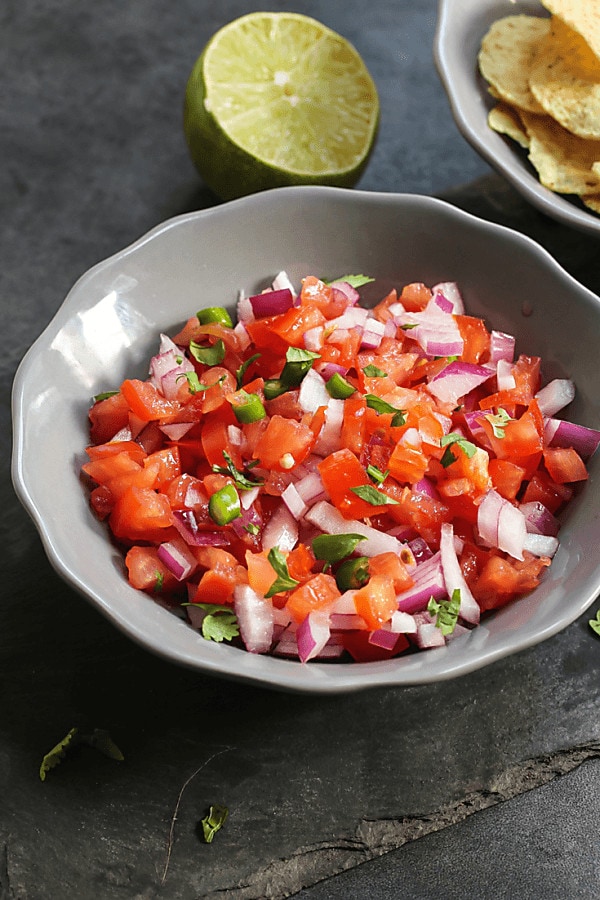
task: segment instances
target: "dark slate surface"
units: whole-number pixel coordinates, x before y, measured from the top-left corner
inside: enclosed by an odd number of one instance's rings
[[[304,897],[585,898],[596,896],[598,793],[600,644],[587,626],[587,615],[544,644],[451,683],[338,697],[288,696],[193,674],[151,656],[127,640],[61,582],[48,564],[35,529],[16,500],[10,482],[10,385],[19,360],[53,315],[73,282],[91,265],[131,242],[168,216],[218,202],[199,182],[188,158],[181,130],[182,96],[189,70],[207,38],[223,23],[263,4],[198,0],[94,0],[6,0],[0,10],[0,303],[4,349],[0,357],[0,518],[3,576],[0,634],[0,900],[63,898],[282,898],[300,892]],[[349,37],[362,53],[381,91],[382,121],[379,141],[360,188],[431,193],[532,235],[588,286],[600,292],[598,243],[546,219],[528,206],[474,154],[457,132],[433,66],[431,50],[436,14],[435,0],[304,2],[294,5]],[[107,729],[126,757],[120,764],[85,747],[39,781],[40,758],[74,726]],[[199,842],[196,826],[210,803],[225,803],[231,810],[227,825],[210,846]],[[171,825],[174,839],[166,877],[163,881]],[[174,822],[172,818],[181,788],[190,777]]]

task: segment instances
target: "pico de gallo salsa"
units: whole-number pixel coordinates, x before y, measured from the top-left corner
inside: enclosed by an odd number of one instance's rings
[[[90,443],[83,468],[94,513],[107,523],[114,541],[122,548],[129,583],[180,614],[207,639],[298,660],[375,661],[445,644],[478,625],[481,616],[534,590],[558,548],[559,513],[588,475],[586,463],[600,442],[600,432],[556,416],[575,396],[570,379],[555,379],[542,387],[540,357],[515,353],[515,339],[467,313],[458,285],[411,283],[390,291],[371,309],[360,304],[360,288],[374,279],[349,275],[330,282],[309,274],[296,288],[282,271],[269,288],[254,296],[239,295],[234,323],[225,307],[203,308],[170,337],[163,333],[145,379],[126,378],[115,391],[96,397],[89,412]]]

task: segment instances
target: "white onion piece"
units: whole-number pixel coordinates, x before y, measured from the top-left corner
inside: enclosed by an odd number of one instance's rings
[[[499,516],[498,523],[498,547],[506,552],[514,558],[521,560],[523,559],[523,550],[527,532],[525,517],[522,512],[508,501],[504,500]]]
[[[340,447],[341,441],[341,432],[343,423],[344,411],[344,402],[342,399],[330,398],[326,409],[324,422],[315,444],[314,449],[315,453],[324,457],[332,453]]]
[[[295,483],[295,488],[302,499],[307,506],[311,506],[316,502],[325,498],[326,494],[320,474],[315,471],[305,475]]]
[[[312,367],[304,377],[300,386],[298,397],[298,401],[303,411],[313,413],[321,406],[327,406],[331,398],[326,388],[326,382]]]
[[[254,653],[264,653],[270,650],[273,638],[274,618],[272,603],[253,590],[248,584],[238,584],[234,589],[234,609],[240,630],[240,634],[247,651]]]
[[[193,421],[189,423],[170,423],[158,426],[168,439],[175,442],[181,440],[194,425]]]
[[[393,552],[400,556],[406,546],[392,536],[381,532],[377,529],[366,525],[359,521],[346,519],[338,512],[336,508],[326,501],[319,501],[305,514],[305,519],[325,533],[334,534],[357,533],[363,535],[366,539],[360,542],[360,554],[369,557],[385,552]]]
[[[329,617],[326,613],[313,611],[309,613],[299,625],[296,634],[299,658],[303,664],[318,655],[323,649],[327,643],[330,637]]]
[[[460,605],[459,614],[461,618],[472,624],[478,624],[480,619],[480,608],[464,578],[455,549],[453,525],[449,523],[443,523],[441,527],[440,550],[443,574],[448,596],[452,597],[454,590],[460,589]]]
[[[361,616],[360,616],[355,613],[338,613],[332,611],[330,615],[330,626],[332,630],[338,630],[342,631],[349,630],[363,630],[365,627],[365,623]]]
[[[483,543],[491,547],[498,547],[498,526],[500,511],[504,499],[494,490],[490,490],[484,496],[477,510],[477,527],[479,535]]]
[[[262,549],[268,551],[276,547],[284,553],[292,550],[296,545],[298,541],[298,523],[286,505],[282,505],[278,507],[265,527],[262,536]]]
[[[286,271],[283,270],[277,274],[271,285],[274,291],[288,289],[294,298],[296,297],[296,291]]]
[[[132,429],[128,426],[126,426],[114,434],[109,443],[112,442],[130,441],[133,439],[132,434]]]
[[[535,396],[543,416],[552,416],[571,402],[575,396],[575,387],[573,382],[569,379],[555,379],[539,390]]]
[[[249,509],[254,503],[258,497],[260,492],[260,487],[255,487],[248,490],[240,491],[240,502],[243,509]]]
[[[417,626],[416,637],[417,646],[421,649],[430,649],[445,646],[446,642],[445,637],[440,629],[434,623],[422,623]]]
[[[349,589],[335,600],[331,608],[332,615],[336,614],[348,616],[356,616],[356,608],[354,600],[356,592],[354,589]]]
[[[294,483],[290,483],[286,488],[281,495],[281,498],[294,518],[294,519],[298,520],[302,518],[309,507],[302,498],[297,489]]]
[[[496,367],[497,387],[499,391],[510,390],[516,387],[516,381],[514,376],[512,363],[508,360],[504,359],[498,359]]]
[[[377,349],[380,345],[385,333],[385,323],[379,321],[373,318],[368,318],[364,327],[361,343],[361,348],[368,349]]]
[[[252,305],[249,298],[245,295],[243,291],[240,291],[236,309],[237,318],[238,322],[245,324],[254,321],[255,317]]]
[[[392,614],[390,622],[390,630],[397,633],[415,633],[417,629],[417,625],[414,616],[409,613],[398,610]]]
[[[250,346],[251,340],[250,336],[243,322],[239,320],[234,327],[233,331],[237,338],[240,351],[244,351]]]
[[[317,326],[307,330],[303,336],[303,342],[305,349],[306,349],[312,352],[317,352],[322,349],[324,342],[324,326]]]
[[[544,535],[532,533],[528,533],[525,538],[524,543],[524,549],[536,556],[541,557],[553,557],[559,547],[559,542],[557,537],[549,535]]]

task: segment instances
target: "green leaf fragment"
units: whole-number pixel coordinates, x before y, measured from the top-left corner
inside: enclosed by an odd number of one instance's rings
[[[503,408],[499,408],[497,414],[486,414],[484,417],[490,424],[492,428],[494,437],[502,440],[505,436],[505,427],[509,422],[514,421],[508,413]]]
[[[236,378],[237,388],[240,389],[243,384],[243,379],[247,370],[251,364],[261,357],[261,353],[256,353],[247,359],[236,371]]]
[[[405,411],[397,408],[376,395],[368,393],[364,396],[368,407],[374,409],[379,414],[392,414],[393,416],[391,423],[392,427],[398,427],[406,424],[406,416]]]
[[[189,346],[190,352],[196,361],[209,366],[214,366],[220,364],[223,360],[225,356],[225,346],[222,339],[218,339],[214,344],[202,345],[192,340]]]
[[[365,540],[365,536],[360,534],[349,533],[343,534],[323,534],[318,536],[313,539],[312,544],[313,551],[317,559],[324,560],[330,564],[337,562],[351,555],[354,551],[359,542]]]
[[[398,505],[400,501],[398,501],[371,485],[361,485],[356,487],[350,488],[352,492],[362,499],[374,506],[387,505]]]
[[[363,367],[362,372],[368,377],[385,377],[388,373],[373,364],[368,364],[367,366]]]
[[[356,289],[366,284],[374,282],[375,278],[361,274],[351,275],[346,275],[336,278],[329,282],[324,282],[327,284],[332,284],[336,282],[345,282],[347,283]]]
[[[274,547],[269,552],[267,558],[273,569],[277,577],[264,597],[269,598],[277,594],[291,590],[298,586],[299,582],[291,577],[288,569],[286,559],[278,548]]]
[[[116,390],[110,390],[108,391],[102,392],[94,396],[93,399],[94,402],[100,402],[114,396],[120,392]]]
[[[202,829],[205,842],[210,844],[213,840],[215,835],[224,825],[228,817],[229,811],[227,807],[219,805],[211,805],[208,814],[201,821]]]
[[[589,620],[589,626],[594,632],[600,636],[600,609],[598,611],[595,618]]]
[[[370,464],[366,468],[367,473],[372,480],[378,484],[381,484],[385,481],[389,474],[389,468],[384,472],[380,470],[377,466]]]
[[[219,643],[225,641],[231,641],[240,634],[238,621],[236,615],[231,607],[212,604],[192,604],[193,606],[202,608],[206,613],[201,626],[201,632],[203,637],[207,640],[211,640]]]
[[[432,596],[427,607],[427,611],[436,618],[435,624],[445,636],[453,633],[458,619],[461,600],[461,593],[459,587],[453,591],[451,598],[437,602]]]
[[[251,490],[264,484],[264,480],[253,480],[247,477],[244,473],[237,469],[230,455],[224,449],[222,452],[227,466],[221,466],[213,465],[212,470],[217,473],[228,475],[232,477],[239,490]],[[258,464],[258,460],[247,463],[246,468],[250,469]]]
[[[108,732],[102,729],[94,729],[91,734],[82,734],[77,727],[73,727],[64,738],[43,757],[39,772],[40,780],[45,781],[48,772],[60,764],[65,757],[68,750],[75,746],[87,745],[97,750],[106,756],[117,761],[124,761],[124,755],[112,740]]]
[[[452,452],[451,447],[456,446],[460,448],[470,460],[477,451],[477,446],[458,433],[450,433],[440,438],[440,446],[447,448],[440,461],[443,467],[447,467],[457,460],[457,456]]]

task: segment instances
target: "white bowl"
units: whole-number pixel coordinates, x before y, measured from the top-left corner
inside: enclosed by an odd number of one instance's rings
[[[429,197],[373,193],[321,187],[277,189],[169,220],[129,247],[92,268],[75,284],[51,323],[28,352],[17,371],[13,393],[13,479],[18,495],[35,522],[50,560],[58,572],[124,632],[149,650],[175,662],[204,672],[295,691],[340,692],[372,687],[430,682],[463,674],[550,637],[582,614],[600,591],[599,462],[592,459],[590,480],[565,515],[558,552],[540,587],[533,594],[487,617],[481,626],[443,648],[371,664],[301,663],[253,654],[206,640],[184,622],[126,583],[121,555],[109,541],[107,528],[93,516],[80,472],[88,439],[87,413],[92,396],[131,376],[144,377],[160,331],[172,332],[202,305],[231,305],[240,288],[256,292],[284,268],[295,282],[308,273],[332,278],[348,271],[375,275],[378,299],[392,286],[420,280],[430,284],[453,279],[461,286],[469,313],[486,316],[491,327],[517,334],[518,351],[542,356],[545,378],[571,375],[579,389],[569,414],[573,421],[600,428],[600,369],[596,363],[600,300],[570,277],[536,242],[505,228],[479,220],[443,202]]]
[[[600,217],[585,209],[578,201],[553,192],[541,184],[523,149],[514,141],[493,131],[487,123],[487,115],[495,102],[487,90],[487,84],[479,73],[477,59],[482,39],[494,21],[506,16],[522,14],[544,16],[549,14],[537,0],[440,0],[434,52],[437,69],[448,96],[455,122],[463,135],[488,163],[498,170],[530,203],[547,215],[567,225],[600,237]]]

